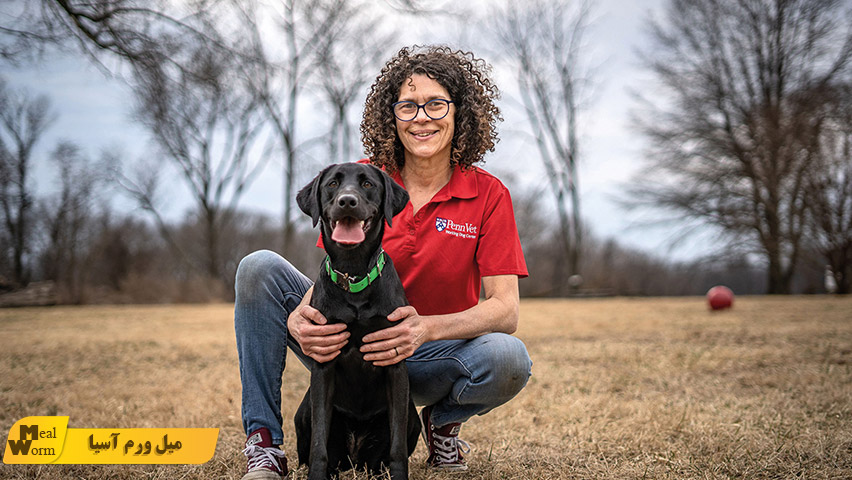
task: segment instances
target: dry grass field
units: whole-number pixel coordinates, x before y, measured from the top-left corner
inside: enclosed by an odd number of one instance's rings
[[[413,457],[411,479],[444,478],[486,479],[793,478],[822,479],[852,478],[852,298],[806,297],[738,298],[733,310],[711,314],[701,298],[523,301],[520,337],[528,344],[534,363],[532,380],[517,399],[486,416],[470,420],[461,435],[474,446],[467,475],[455,476],[429,473],[422,465],[425,458],[422,443]],[[244,465],[239,410],[240,388],[230,305],[203,306],[81,307],[0,310],[0,434],[4,444],[11,424],[27,415],[70,415],[70,427],[220,427],[217,452],[211,462],[198,466],[0,466],[0,478],[159,479],[239,479]],[[293,412],[306,387],[308,374],[292,356],[285,375],[286,452],[294,463],[295,442],[290,425]],[[366,479],[363,473],[346,472],[341,479]],[[292,474],[294,480],[305,479],[305,467]]]

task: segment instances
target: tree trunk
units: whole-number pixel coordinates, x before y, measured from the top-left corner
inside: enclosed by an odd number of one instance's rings
[[[767,256],[769,261],[768,276],[768,294],[776,294],[785,295],[791,293],[792,271],[790,267],[784,268],[783,264],[783,260],[780,252],[776,250],[767,250]]]

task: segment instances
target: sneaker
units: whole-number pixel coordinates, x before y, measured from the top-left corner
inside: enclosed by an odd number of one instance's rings
[[[248,435],[243,453],[248,458],[247,467],[247,472],[242,478],[242,480],[284,480],[288,479],[288,471],[287,464],[284,452],[272,444],[271,435],[267,428],[261,428]]]
[[[432,406],[421,409],[421,421],[423,426],[422,435],[428,449],[429,455],[426,465],[431,468],[446,471],[466,471],[468,468],[461,453],[468,454],[471,448],[465,441],[458,439],[461,423],[453,423],[440,427],[435,427],[431,421]]]

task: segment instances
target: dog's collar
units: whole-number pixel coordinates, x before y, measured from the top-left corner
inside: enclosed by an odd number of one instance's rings
[[[380,276],[385,265],[385,254],[384,250],[380,250],[376,264],[363,279],[357,280],[358,277],[351,276],[346,273],[339,272],[333,269],[331,265],[330,257],[327,256],[324,263],[326,271],[330,277],[333,283],[339,286],[344,290],[350,293],[357,293],[364,290]]]

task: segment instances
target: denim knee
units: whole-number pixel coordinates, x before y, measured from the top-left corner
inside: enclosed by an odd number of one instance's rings
[[[235,292],[238,300],[249,301],[256,296],[264,292],[268,289],[268,283],[272,281],[274,277],[273,272],[275,265],[279,264],[285,260],[277,254],[268,250],[259,250],[244,257],[240,262],[237,269],[235,283]]]
[[[432,420],[437,425],[445,425],[449,423],[463,422],[475,415],[483,415],[511,400],[524,388],[531,374],[531,361],[525,345],[518,339],[510,335],[501,333],[491,333],[466,341],[439,341],[432,345],[427,344],[416,360],[408,362],[410,377],[416,377],[411,386],[412,396],[417,404],[434,405]]]
[[[494,380],[498,399],[507,400],[514,397],[525,387],[531,374],[532,361],[523,342],[514,336],[503,334],[492,334],[488,340],[495,347],[485,350],[493,355],[493,358],[484,360],[494,366],[493,382]]]

